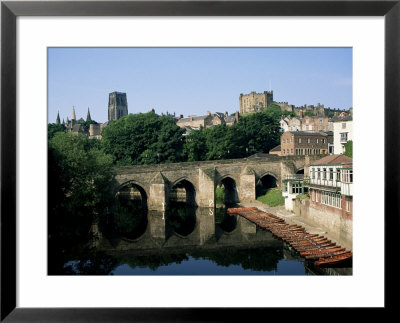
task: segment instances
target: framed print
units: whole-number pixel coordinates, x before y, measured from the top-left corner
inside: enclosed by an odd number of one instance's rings
[[[46,321],[233,321],[240,315],[265,315],[267,310],[319,307],[389,309],[394,305],[388,293],[397,280],[388,261],[394,253],[398,228],[398,155],[400,4],[396,1],[69,1],[3,1],[1,7],[1,94],[2,182],[1,209],[1,320],[8,322],[37,320]],[[261,215],[264,226],[307,258],[330,263],[353,259],[351,267],[308,273],[299,258],[280,245],[273,253],[280,257],[261,257],[262,249],[218,249],[217,239],[227,244],[239,239],[243,246],[255,242],[263,246],[265,235],[248,212],[275,188],[280,192],[281,218],[272,217],[270,202]],[[70,258],[69,245],[89,232],[96,250],[128,251],[133,242],[151,252],[143,258],[143,252],[125,257]],[[335,236],[321,224],[320,237],[312,233],[299,245],[298,233],[305,230],[294,221],[297,210],[304,213],[302,197],[330,227],[341,226]],[[280,126],[296,127],[296,118],[301,122],[298,129],[279,130],[265,126],[272,120],[281,120]],[[123,138],[122,122],[140,132],[140,136]],[[232,134],[221,144],[211,134],[221,129]],[[227,93],[232,103],[219,104],[215,92]],[[354,186],[352,161],[341,154],[351,152],[354,132]],[[346,109],[332,109],[317,102],[320,98]],[[72,181],[63,175],[68,171],[81,174]],[[144,216],[132,221],[130,207]],[[217,216],[216,199],[220,198],[223,212]],[[68,198],[60,210],[57,203],[61,195]],[[84,216],[86,223],[79,228],[72,226]],[[181,208],[171,208],[172,203],[183,203]],[[340,163],[332,160],[339,150]],[[322,189],[335,180],[335,187]],[[353,185],[356,196],[353,215]],[[112,180],[112,202],[108,200]],[[283,263],[291,268],[287,275]],[[85,218],[88,208],[94,213]],[[353,105],[356,110],[353,129]]]

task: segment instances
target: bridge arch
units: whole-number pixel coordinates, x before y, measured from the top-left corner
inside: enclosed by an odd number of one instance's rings
[[[237,183],[234,176],[228,174],[223,176],[217,181],[216,185],[216,189],[221,188],[223,191],[224,200],[224,204],[234,204],[240,202],[239,197],[239,192]],[[222,195],[222,191],[220,191],[221,193]]]
[[[263,195],[271,189],[279,186],[279,177],[273,173],[269,171],[262,173],[262,175],[258,177],[258,178],[256,182],[256,197]]]
[[[196,194],[197,190],[195,185],[186,177],[181,177],[173,182],[170,186],[168,193],[169,202],[183,202],[189,206],[197,206]]]
[[[130,180],[123,183],[115,189],[115,196],[112,208],[112,216],[110,224],[113,235],[117,234],[122,239],[130,242],[134,242],[142,239],[148,229],[148,212],[147,205],[148,195],[145,189],[135,181]]]
[[[114,189],[114,196],[116,197],[120,194],[125,194],[125,195],[129,194],[133,197],[138,197],[137,193],[134,192],[139,192],[141,197],[143,207],[147,207],[147,202],[149,195],[144,185],[134,180],[130,180],[121,184]],[[129,192],[125,191],[129,188]]]

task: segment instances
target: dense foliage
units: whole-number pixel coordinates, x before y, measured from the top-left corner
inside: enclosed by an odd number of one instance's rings
[[[182,161],[183,139],[182,134],[185,131],[176,125],[174,119],[167,116],[159,116],[153,112],[147,113],[131,114],[113,122],[103,129],[101,142],[104,152],[112,156],[113,162],[117,165],[151,164],[161,162],[177,162]]]
[[[82,135],[62,132],[57,132],[49,142],[48,153],[48,187],[49,197],[48,201],[49,217],[49,240],[54,241],[62,245],[67,245],[73,241],[76,242],[87,237],[94,215],[102,212],[110,204],[110,184],[113,176],[112,167],[112,159],[96,147],[95,142],[88,139]]]
[[[353,157],[353,142],[354,141],[351,140],[347,141],[347,142],[344,147],[345,147],[345,150],[344,155],[345,155],[351,158]]]
[[[48,124],[48,140],[52,139],[57,132],[65,132],[66,128],[65,128],[64,124],[56,124],[52,123],[54,124]]]

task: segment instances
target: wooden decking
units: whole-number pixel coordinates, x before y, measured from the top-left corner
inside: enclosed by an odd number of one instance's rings
[[[308,260],[315,261],[315,265],[320,266],[325,266],[336,265],[340,263],[347,262],[352,260],[352,253],[321,235],[308,233],[302,226],[296,225],[289,225],[282,219],[272,214],[262,211],[255,207],[249,207],[247,208],[230,208],[226,211],[232,215],[237,214],[254,223],[264,229],[271,231],[274,236],[290,244],[300,255],[302,257]]]

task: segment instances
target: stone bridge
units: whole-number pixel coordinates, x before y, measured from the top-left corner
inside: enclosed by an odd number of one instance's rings
[[[241,159],[234,159],[214,161],[174,163],[169,164],[147,165],[117,167],[112,188],[114,195],[128,187],[134,187],[136,191],[139,191],[142,199],[150,210],[163,210],[167,209],[171,200],[182,192],[186,194],[186,202],[200,207],[213,207],[215,202],[215,193],[217,185],[223,185],[231,202],[248,202],[256,199],[256,186],[274,182],[279,188],[285,175],[297,173],[302,170],[307,175],[310,162],[321,158],[321,155],[305,156],[284,156],[268,155],[264,157],[252,157]]]

